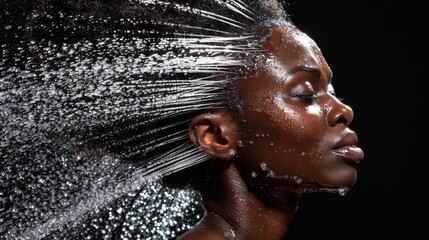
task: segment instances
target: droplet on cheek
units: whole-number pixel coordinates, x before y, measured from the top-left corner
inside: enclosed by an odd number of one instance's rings
[[[320,114],[321,110],[320,107],[311,105],[307,107],[307,109],[308,113],[316,115],[316,114]]]
[[[265,164],[264,162],[260,164],[261,169],[265,171],[267,170],[267,167],[266,162]]]
[[[236,156],[236,151],[234,149],[230,149],[228,152],[228,157],[231,158],[232,158]]]

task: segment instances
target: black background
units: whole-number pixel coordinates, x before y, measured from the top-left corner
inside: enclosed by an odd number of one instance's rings
[[[390,1],[296,1],[288,1],[288,8],[295,24],[317,42],[334,73],[333,82],[338,96],[344,98],[344,102],[352,107],[355,113],[354,119],[350,126],[359,136],[359,144],[365,152],[365,159],[358,165],[358,179],[356,185],[345,195],[326,193],[307,194],[302,197],[296,216],[292,222],[286,239],[427,239],[429,227],[429,208],[427,179],[429,175],[428,160],[428,144],[426,129],[428,105],[427,97],[428,65],[427,54],[428,40],[425,36],[428,29],[427,15],[423,6],[409,1],[394,3]]]

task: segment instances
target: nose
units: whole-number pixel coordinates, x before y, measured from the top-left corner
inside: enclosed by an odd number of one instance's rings
[[[343,124],[347,126],[350,124],[353,119],[354,115],[354,113],[351,107],[345,104],[335,97],[333,97],[331,101],[331,106],[327,109],[329,109],[329,111],[327,115],[327,119],[328,123],[330,126],[334,126],[338,124]]]

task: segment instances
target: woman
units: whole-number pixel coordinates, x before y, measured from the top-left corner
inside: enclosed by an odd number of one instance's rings
[[[212,162],[219,182],[216,190],[203,196],[207,207],[208,213],[196,227],[184,235],[179,239],[283,239],[298,206],[299,199],[302,193],[320,191],[347,191],[356,181],[356,166],[363,158],[363,152],[357,145],[357,135],[347,127],[353,118],[353,111],[336,97],[331,83],[332,73],[318,46],[307,36],[294,26],[288,25],[273,25],[270,34],[263,43],[266,50],[262,66],[258,74],[236,82],[241,101],[241,109],[238,115],[228,111],[218,111],[198,116],[191,122],[189,131],[192,141],[213,158]]]
[[[25,166],[38,166],[46,161],[71,177],[65,186],[47,185],[45,169],[26,169],[31,177],[13,181],[18,174],[11,170],[4,174],[11,199],[24,195],[43,200],[49,194],[37,195],[34,190],[55,189],[61,193],[67,190],[73,197],[55,199],[50,202],[70,208],[66,215],[57,214],[57,209],[48,217],[35,217],[35,224],[16,229],[13,223],[28,224],[19,220],[5,221],[6,236],[51,236],[56,229],[69,221],[75,223],[93,206],[98,211],[128,193],[135,194],[148,177],[162,177],[166,186],[198,190],[204,203],[204,217],[196,224],[176,232],[180,239],[283,239],[303,193],[322,191],[345,193],[356,182],[356,166],[363,158],[363,152],[357,145],[357,135],[347,127],[353,119],[353,110],[336,97],[331,81],[332,73],[322,53],[314,41],[294,26],[280,3],[274,0],[224,1],[88,1],[75,2],[47,1],[41,5],[28,4],[30,18],[25,18],[24,28],[13,20],[5,33],[11,41],[3,45],[8,49],[1,69],[6,83],[2,100],[8,132],[19,129],[17,134],[8,134],[2,142],[2,153],[13,162],[31,162]],[[15,211],[32,212],[30,205],[7,202],[11,220]],[[119,215],[129,229],[135,230],[134,223],[125,221],[129,215]],[[34,180],[40,180],[31,190],[21,188]],[[85,173],[69,174],[82,165]],[[107,215],[123,213],[123,207]],[[35,209],[45,209],[47,204],[38,204]],[[117,227],[105,234],[114,236]],[[41,157],[32,159],[34,151]],[[24,29],[24,33],[16,34],[17,29]],[[138,198],[132,195],[131,205]],[[19,195],[10,189],[20,189]],[[74,198],[84,199],[75,203]]]

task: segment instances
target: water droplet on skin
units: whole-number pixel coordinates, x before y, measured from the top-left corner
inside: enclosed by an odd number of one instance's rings
[[[253,141],[249,141],[249,144],[252,145],[255,143]]]
[[[338,192],[341,196],[344,196],[349,190],[349,188],[347,187],[342,187],[344,188],[340,188],[339,187]]]
[[[232,158],[236,156],[236,151],[234,149],[230,149],[228,152],[228,157],[231,158]]]
[[[256,172],[252,171],[251,174],[252,177],[255,178],[256,178],[258,174]]]
[[[267,170],[267,166],[265,162],[260,163],[260,166],[262,170],[266,171]]]

